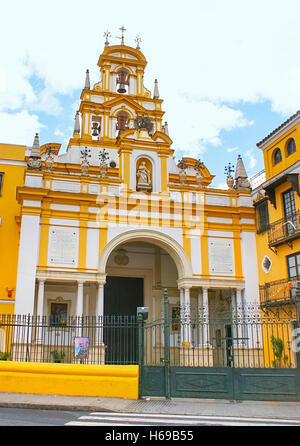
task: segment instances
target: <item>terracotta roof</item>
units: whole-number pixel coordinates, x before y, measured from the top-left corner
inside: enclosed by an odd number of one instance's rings
[[[274,130],[268,135],[256,144],[257,146],[258,147],[259,147],[270,138],[273,136],[280,130],[286,126],[293,120],[298,117],[300,117],[300,110],[298,110],[295,114],[290,117],[278,127]]]

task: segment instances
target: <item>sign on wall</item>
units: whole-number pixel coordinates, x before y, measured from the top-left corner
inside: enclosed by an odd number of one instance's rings
[[[209,238],[208,244],[209,254],[209,269],[211,274],[217,274],[234,275],[234,262],[233,243],[233,239],[217,238]]]
[[[77,262],[78,240],[78,231],[73,228],[54,228],[50,228],[49,241],[49,264],[59,264],[70,265],[75,266]]]

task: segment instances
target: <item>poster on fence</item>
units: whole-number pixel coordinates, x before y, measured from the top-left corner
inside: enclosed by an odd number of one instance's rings
[[[89,342],[89,338],[87,337],[75,337],[75,359],[86,359],[88,358]]]

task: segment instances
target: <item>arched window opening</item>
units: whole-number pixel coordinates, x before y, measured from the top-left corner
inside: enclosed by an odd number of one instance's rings
[[[117,122],[116,129],[118,132],[117,136],[118,136],[125,130],[129,128],[129,125],[130,117],[128,113],[124,111],[122,111],[117,114]]]
[[[152,176],[153,178],[152,164],[149,159],[145,158],[140,158],[142,159],[139,159],[136,165],[136,190],[138,191],[147,192],[151,192],[152,190]]]
[[[101,139],[100,138],[101,128],[101,117],[99,116],[92,116],[91,125],[91,131],[92,139],[97,140]]]
[[[282,161],[282,156],[281,151],[278,147],[277,149],[275,149],[273,157],[274,161],[274,165],[275,165]]]
[[[288,156],[295,152],[296,150],[296,144],[294,139],[292,138],[288,140],[287,147],[287,156]]]
[[[117,92],[120,93],[125,94],[123,93],[128,93],[129,81],[129,73],[127,69],[121,68],[117,73],[117,80],[116,78],[117,86]]]

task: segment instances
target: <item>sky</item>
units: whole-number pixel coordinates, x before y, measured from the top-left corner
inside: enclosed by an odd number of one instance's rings
[[[145,73],[145,87],[153,92],[154,80],[158,79],[160,98],[164,100],[163,107],[177,161],[183,156],[191,156],[204,162],[214,178],[212,187],[224,187],[226,177],[223,169],[230,163],[235,166],[238,154],[242,156],[248,176],[251,177],[263,169],[263,157],[257,143],[298,110],[300,101],[300,35],[299,30],[300,0],[184,0],[154,0],[147,2],[136,0],[121,1],[87,0],[0,0],[0,143],[32,145],[35,133],[39,132],[41,144],[56,142],[62,144],[61,152],[65,151],[69,138],[73,135],[75,113],[80,103],[80,95],[84,85],[86,68],[90,70],[91,86],[101,79],[97,61],[104,48],[104,31],[111,32],[110,45],[119,44],[120,27],[125,26],[125,45],[136,47],[135,36],[141,36],[140,48],[148,62]]]

